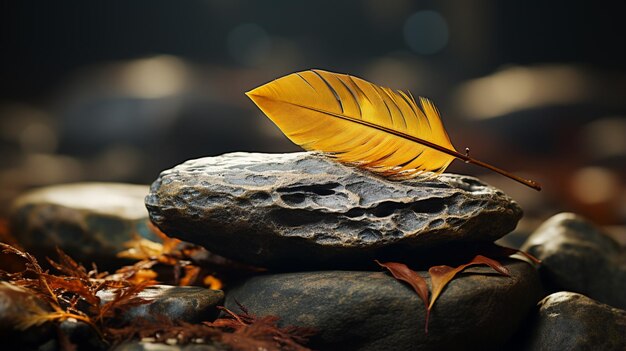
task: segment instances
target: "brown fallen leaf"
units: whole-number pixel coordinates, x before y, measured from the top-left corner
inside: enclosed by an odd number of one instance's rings
[[[444,265],[434,266],[430,268],[428,272],[431,277],[432,290],[433,290],[430,302],[427,308],[427,312],[426,319],[427,323],[426,328],[426,334],[428,331],[428,322],[431,310],[443,290],[450,281],[459,273],[468,267],[476,265],[487,265],[495,270],[502,275],[510,277],[510,273],[507,268],[500,263],[494,260],[481,255],[476,255],[470,262],[461,265],[455,268]]]
[[[201,270],[201,268],[196,266],[190,265],[188,265],[183,267],[184,273],[183,277],[179,279],[178,279],[180,287],[181,286],[189,286],[193,285],[198,278],[200,274]]]
[[[489,253],[490,256],[501,257],[508,257],[515,254],[519,254],[527,258],[535,264],[541,264],[541,260],[528,253],[521,250],[516,249],[498,245],[493,245]]]
[[[226,315],[212,322],[207,321],[194,324],[171,320],[157,313],[154,320],[134,319],[130,321],[120,317],[130,309],[150,301],[139,297],[142,290],[156,283],[151,280],[132,281],[138,275],[149,270],[158,261],[141,261],[133,266],[128,266],[112,275],[98,272],[95,266],[89,271],[59,249],[57,261],[49,260],[50,265],[58,272],[53,274],[42,268],[35,257],[29,253],[0,241],[0,259],[14,255],[24,261],[18,271],[0,271],[0,287],[7,293],[20,294],[26,300],[23,313],[14,326],[21,330],[48,322],[57,323],[73,318],[90,326],[101,339],[103,345],[113,346],[133,338],[152,337],[158,342],[168,342],[174,338],[178,344],[218,343],[234,350],[309,351],[304,345],[316,331],[311,328],[292,326],[279,326],[279,316],[255,316],[240,305],[241,315],[220,307]],[[189,265],[180,267],[185,270],[181,283],[186,283],[196,279],[200,268]],[[59,345],[69,351],[75,346],[59,329]],[[97,293],[104,290],[114,290],[114,299],[102,304]]]
[[[7,244],[0,242],[0,254],[5,255],[13,255],[21,258],[25,261],[22,269],[15,272],[11,272],[0,270],[0,278],[17,287],[23,288],[29,294],[39,299],[49,306],[49,310],[31,311],[25,317],[17,326],[22,329],[47,322],[60,322],[71,319],[87,323],[104,341],[110,324],[116,323],[118,315],[131,308],[147,302],[137,296],[144,288],[155,283],[153,280],[136,284],[123,280],[109,280],[107,273],[99,273],[95,267],[89,271],[58,249],[59,261],[48,260],[50,264],[58,273],[52,274],[42,268],[35,257],[29,253]],[[115,300],[101,306],[97,292],[112,288],[118,289]]]
[[[386,269],[397,279],[408,283],[415,291],[422,300],[427,311],[429,308],[429,292],[427,284],[424,278],[421,277],[417,272],[412,270],[402,263],[390,262],[382,263],[376,260],[375,262]],[[428,333],[428,319],[429,315],[427,312],[425,324],[425,332]]]
[[[382,263],[377,260],[375,262],[381,266],[385,268],[397,279],[405,282],[409,284],[416,292],[425,304],[425,307],[428,307],[428,301],[429,294],[428,287],[426,282],[417,272],[412,270],[402,263],[390,262]]]
[[[381,263],[376,260],[375,262],[388,270],[397,279],[405,282],[412,286],[425,305],[426,310],[425,327],[425,333],[428,334],[428,328],[430,317],[430,313],[436,301],[448,283],[459,273],[468,267],[476,265],[486,265],[492,268],[502,275],[510,276],[508,269],[500,263],[494,260],[481,255],[477,255],[468,262],[457,267],[452,267],[445,265],[432,266],[428,271],[431,278],[432,290],[432,294],[429,301],[429,295],[428,286],[424,278],[403,263],[391,262]]]
[[[153,338],[157,342],[165,343],[175,339],[178,345],[191,344],[212,344],[216,342],[230,350],[247,351],[256,351],[260,350],[273,351],[312,351],[305,346],[311,336],[318,332],[312,328],[293,326],[279,326],[279,316],[257,316],[249,313],[244,307],[240,305],[241,313],[235,313],[223,307],[217,307],[224,312],[223,316],[212,322],[207,321],[195,324],[179,321],[173,321],[158,314],[154,320],[136,319],[133,324],[118,329],[110,330],[115,343],[131,339]]]
[[[244,264],[212,253],[200,246],[169,237],[152,223],[148,221],[147,225],[157,238],[159,242],[152,241],[141,237],[138,234],[124,244],[126,250],[119,252],[117,256],[125,259],[138,260],[134,264],[120,268],[110,278],[118,280],[127,280],[133,283],[138,283],[145,280],[155,280],[165,284],[186,286],[185,285],[206,286],[214,290],[220,290],[229,283],[250,275],[265,271],[265,269]]]
[[[218,279],[212,275],[208,275],[204,277],[203,281],[203,285],[208,287],[209,289],[216,290],[221,290],[223,286],[222,282]]]

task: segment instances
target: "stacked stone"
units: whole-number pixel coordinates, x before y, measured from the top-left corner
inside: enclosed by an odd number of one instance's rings
[[[162,173],[152,186],[146,201],[151,220],[168,235],[205,246],[209,251],[243,262],[268,268],[268,274],[251,277],[226,293],[226,307],[236,309],[236,300],[258,315],[280,315],[282,323],[316,328],[319,332],[311,346],[320,349],[389,350],[481,348],[499,348],[510,339],[540,297],[540,284],[535,269],[527,262],[505,259],[504,264],[511,272],[511,278],[492,274],[465,274],[452,281],[433,308],[428,336],[423,330],[425,314],[424,304],[411,288],[382,271],[373,260],[420,263],[421,258],[446,260],[453,247],[468,248],[493,242],[514,229],[523,212],[518,205],[502,192],[472,177],[448,174],[427,180],[389,181],[313,153],[284,154],[235,153],[189,161]],[[492,273],[488,268],[476,267],[474,273]],[[428,279],[427,271],[420,271],[421,276]]]
[[[539,302],[537,311],[530,323],[524,339],[520,341],[526,350],[626,350],[626,250],[612,238],[583,217],[572,213],[561,213],[547,220],[530,236],[522,248],[542,260],[539,270],[545,292],[548,296]]]
[[[407,263],[431,284],[426,269],[429,265],[464,263],[476,248],[484,247],[513,230],[523,213],[516,203],[502,192],[471,177],[447,174],[428,180],[388,181],[311,153],[275,154],[232,153],[217,157],[192,160],[163,172],[151,187],[108,183],[84,183],[47,187],[27,193],[15,202],[10,225],[20,245],[37,254],[55,257],[55,246],[87,264],[95,260],[100,266],[116,268],[125,263],[115,256],[135,234],[153,239],[146,225],[149,218],[169,235],[204,246],[212,252],[249,264],[268,268],[267,273],[246,278],[226,291],[226,307],[236,311],[238,301],[256,315],[279,315],[282,324],[314,327],[320,332],[308,345],[315,349],[378,350],[505,349],[530,350],[600,349],[626,350],[626,250],[591,223],[575,214],[563,213],[550,218],[530,236],[522,248],[542,260],[537,269],[524,260],[501,260],[511,272],[511,278],[498,275],[486,267],[471,268],[450,282],[432,310],[428,336],[423,332],[425,307],[414,291],[382,270],[373,260]],[[157,315],[193,322],[215,318],[217,304],[222,304],[225,293],[197,287],[155,286],[144,291],[141,296],[153,302],[130,311],[127,318],[150,318]],[[9,340],[8,349],[55,349],[56,330],[47,324],[24,331],[15,330],[15,321],[34,303],[46,307],[18,287],[0,281],[0,337]],[[81,322],[65,321],[59,326],[72,341],[98,350],[100,339]],[[219,350],[220,345],[156,345],[144,340],[120,345],[118,350]],[[100,294],[103,303],[111,298],[111,291]]]

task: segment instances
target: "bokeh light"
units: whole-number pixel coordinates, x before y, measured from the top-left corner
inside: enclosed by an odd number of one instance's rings
[[[572,187],[574,195],[582,202],[586,204],[595,204],[604,202],[608,202],[616,196],[620,196],[619,189],[619,181],[616,175],[611,171],[607,169],[598,167],[587,167],[576,171],[572,178]]]
[[[426,10],[416,12],[407,19],[404,25],[404,37],[407,44],[414,52],[421,54],[433,54],[439,52],[447,45],[449,37],[448,26],[446,21],[441,14],[435,11]]]

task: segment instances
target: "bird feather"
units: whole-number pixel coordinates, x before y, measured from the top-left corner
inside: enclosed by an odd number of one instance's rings
[[[488,168],[535,188],[540,187],[537,183],[514,176],[502,170],[469,157],[456,151],[448,136],[436,107],[431,101],[421,96],[417,101],[409,94],[373,84],[357,77],[314,69],[290,74],[256,88],[246,93],[253,101],[281,130],[291,140],[305,149],[321,151],[341,162],[357,166],[390,178],[406,179],[422,175],[436,175],[444,171],[452,161],[456,158]]]

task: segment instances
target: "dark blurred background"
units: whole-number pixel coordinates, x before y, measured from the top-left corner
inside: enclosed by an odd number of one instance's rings
[[[460,151],[469,146],[474,157],[544,183],[540,194],[502,177],[456,161],[448,171],[474,174],[503,189],[521,204],[527,214],[519,230],[531,230],[538,222],[559,211],[576,211],[603,225],[621,241],[626,237],[626,85],[625,4],[621,2],[535,1],[420,1],[398,0],[340,1],[211,1],[207,0],[165,1],[15,1],[0,1],[0,217],[6,215],[12,198],[27,189],[44,185],[88,180],[151,183],[160,171],[189,159],[235,151],[288,152],[300,149],[289,142],[243,94],[247,90],[294,71],[317,68],[355,75],[379,84],[429,97],[439,106],[452,141]]]

